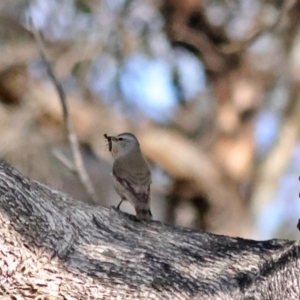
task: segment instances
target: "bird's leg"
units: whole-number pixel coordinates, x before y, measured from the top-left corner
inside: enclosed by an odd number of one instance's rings
[[[117,206],[117,207],[115,208],[119,210],[121,205],[124,200],[127,200],[125,198],[121,198],[121,200]]]

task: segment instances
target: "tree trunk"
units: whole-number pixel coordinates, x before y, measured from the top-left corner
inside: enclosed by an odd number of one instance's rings
[[[274,240],[260,242],[210,234],[185,228],[173,227],[157,222],[140,222],[134,217],[113,209],[89,205],[75,200],[42,184],[29,180],[1,160],[0,165],[0,258],[0,291],[1,299],[300,299],[300,243],[294,241]]]

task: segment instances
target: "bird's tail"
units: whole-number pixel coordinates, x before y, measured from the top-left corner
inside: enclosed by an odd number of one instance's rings
[[[152,214],[150,210],[151,209],[146,209],[136,208],[136,216],[138,220],[152,220]]]

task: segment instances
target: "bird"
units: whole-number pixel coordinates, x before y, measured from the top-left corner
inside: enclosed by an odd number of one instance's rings
[[[139,142],[134,134],[126,132],[113,136],[104,135],[109,144],[109,149],[114,159],[112,170],[112,175],[114,187],[117,193],[122,198],[117,207],[119,210],[123,201],[129,201],[133,206],[136,212],[136,216],[138,220],[152,220],[152,214],[150,208],[151,197],[150,188],[152,181],[150,168],[141,151]]]

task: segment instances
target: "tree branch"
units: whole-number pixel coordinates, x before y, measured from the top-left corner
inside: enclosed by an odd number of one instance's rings
[[[222,53],[227,54],[231,54],[243,51],[245,50],[251,45],[260,37],[264,34],[270,32],[274,31],[282,22],[283,20],[294,6],[295,5],[297,1],[295,0],[285,0],[279,12],[277,17],[270,25],[266,25],[261,27],[256,30],[251,34],[243,41],[234,42],[228,45],[225,45],[220,49]]]
[[[93,186],[84,165],[83,159],[80,152],[78,139],[73,128],[73,125],[69,113],[67,102],[67,98],[61,83],[57,78],[51,65],[46,56],[46,51],[39,33],[34,26],[30,17],[30,25],[33,35],[35,41],[41,57],[46,67],[47,73],[51,80],[58,94],[62,106],[65,125],[69,142],[72,152],[75,166],[70,170],[74,171],[78,176],[81,182],[85,188],[88,194],[95,203],[97,203],[97,197]]]
[[[37,182],[31,181],[23,176],[4,162],[0,160],[0,263],[1,267],[0,280],[0,295],[25,299],[30,298],[57,299],[228,299],[300,299],[300,242],[279,240],[262,241],[260,242],[210,234],[184,228],[167,226],[158,222],[140,222],[134,217],[113,209],[88,205],[70,198],[59,192]]]

